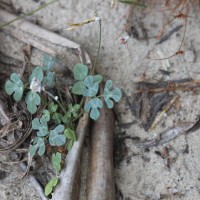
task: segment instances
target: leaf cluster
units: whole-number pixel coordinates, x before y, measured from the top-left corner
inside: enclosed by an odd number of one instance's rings
[[[29,151],[32,157],[33,156],[37,153],[41,156],[45,153],[45,146],[47,142],[52,146],[60,146],[64,145],[66,141],[66,137],[63,133],[65,128],[63,125],[57,125],[54,129],[50,130],[48,128],[47,122],[49,121],[50,117],[50,115],[46,109],[44,113],[44,114],[40,119],[38,118],[34,118],[32,121],[32,129],[37,131],[37,137],[34,138],[33,143],[29,148]]]
[[[97,96],[97,95],[99,91],[99,86],[103,79],[101,75],[97,75],[91,76],[93,75],[88,75],[88,68],[86,65],[80,64],[76,64],[73,71],[74,77],[74,79],[78,81],[73,85],[72,90],[73,93],[77,95],[81,95],[85,97],[91,97],[90,101],[85,103],[84,108],[85,111],[88,112],[90,111],[90,117],[95,120],[99,119],[100,114],[99,109],[103,107],[103,103],[101,98],[99,97],[103,97],[104,101],[105,101],[106,105],[109,109],[113,108],[114,103],[112,102],[114,101],[118,103],[122,96],[121,91],[119,88],[117,88],[112,89],[112,82],[113,81],[109,80],[106,82],[103,94],[101,96]]]
[[[37,105],[38,107],[41,103],[41,98],[39,94],[44,90],[44,86],[49,87],[53,87],[54,85],[55,76],[54,72],[50,71],[52,70],[55,63],[55,58],[46,55],[44,61],[44,66],[42,67],[36,66],[38,67],[34,68],[30,76],[29,77],[29,90],[25,95],[25,101],[27,106],[27,110],[32,114],[34,114],[37,110]],[[21,79],[16,73],[12,73],[10,77],[10,80],[7,81],[5,85],[5,89],[8,95],[13,95],[14,100],[18,102],[19,101],[21,100],[24,94],[25,87]]]
[[[59,152],[52,154],[52,158],[51,161],[54,168],[56,172],[56,175],[58,175],[60,173],[61,169],[62,156],[60,152]],[[52,178],[51,179],[47,184],[45,187],[45,195],[47,196],[52,193],[54,187],[58,184],[59,180],[57,176],[54,177]]]

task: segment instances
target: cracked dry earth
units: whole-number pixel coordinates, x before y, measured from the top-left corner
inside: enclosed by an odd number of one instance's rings
[[[193,17],[188,17],[185,37],[182,44],[182,40],[185,28],[185,21],[182,19],[174,20],[165,26],[166,19],[170,20],[177,13],[168,11],[164,2],[156,1],[150,2],[155,5],[145,9],[140,7],[135,6],[133,13],[130,18],[130,26],[133,28],[127,44],[121,44],[119,36],[124,29],[124,25],[129,11],[129,6],[124,4],[117,3],[112,9],[110,6],[111,1],[99,0],[87,0],[83,1],[73,0],[66,1],[60,0],[60,3],[56,3],[26,18],[43,27],[59,34],[80,44],[88,52],[94,61],[98,46],[98,25],[93,23],[73,31],[65,31],[67,22],[78,22],[93,16],[95,10],[102,19],[102,45],[100,51],[100,61],[97,71],[105,77],[113,80],[116,86],[120,87],[124,93],[123,99],[115,108],[116,118],[117,116],[114,152],[115,162],[116,199],[121,200],[156,200],[165,199],[200,200],[200,129],[187,134],[182,134],[178,137],[164,144],[147,148],[140,148],[135,144],[140,140],[153,139],[166,130],[188,122],[195,122],[196,118],[200,112],[200,94],[198,90],[180,90],[175,93],[180,96],[177,106],[172,105],[152,131],[146,131],[142,128],[141,121],[134,114],[134,98],[136,87],[136,83],[143,81],[156,82],[167,82],[171,80],[176,80],[192,78],[196,80],[200,80],[200,40],[199,33],[200,29],[199,12],[198,8],[190,7],[190,11],[188,15]],[[14,187],[7,187],[0,184],[0,199],[5,200],[27,200],[31,199],[36,200],[39,198],[29,183],[28,179],[24,179],[21,183]],[[14,13],[26,13],[38,7],[46,1],[42,0],[0,0],[0,4],[6,3]],[[174,31],[165,41],[159,43],[159,39],[154,37],[164,28],[164,34]],[[185,53],[180,55],[175,56],[169,59],[155,60],[159,58],[165,58],[175,53],[181,44]],[[84,189],[81,194],[81,200],[86,200]],[[4,177],[6,172],[1,172],[0,179]]]

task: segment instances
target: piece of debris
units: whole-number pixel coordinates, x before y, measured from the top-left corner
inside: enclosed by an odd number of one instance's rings
[[[185,133],[188,133],[196,130],[197,127],[200,127],[200,118],[198,117],[196,121],[192,123],[185,123],[182,125],[175,127],[169,129],[159,134],[156,138],[148,140],[141,141],[135,142],[135,144],[137,147],[144,148],[148,148],[150,147],[162,145],[167,143],[173,140],[179,136]]]
[[[159,42],[156,43],[156,45],[160,44],[168,40],[172,35],[183,27],[183,25],[178,25],[180,26],[177,26],[171,30],[161,38]]]
[[[155,82],[145,82],[145,81],[137,83],[137,87],[136,89],[132,104],[130,101],[132,111],[134,115],[139,121],[140,125],[147,131],[149,130],[153,130],[156,126],[162,119],[164,115],[164,114],[168,112],[172,106],[177,106],[178,101],[180,97],[180,96],[176,94],[177,89],[178,90],[185,91],[190,91],[195,89],[199,87],[200,85],[200,80],[194,80],[190,78],[185,78],[187,79],[173,80],[165,82],[161,81]]]

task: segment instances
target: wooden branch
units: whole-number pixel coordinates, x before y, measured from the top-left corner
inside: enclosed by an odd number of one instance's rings
[[[85,136],[88,130],[89,124],[89,114],[85,113],[81,119],[80,118],[76,133],[78,134],[78,139],[74,144],[71,150],[67,156],[65,162],[65,169],[63,169],[60,175],[60,184],[56,187],[56,191],[54,192],[52,200],[77,200],[79,199],[80,179],[80,161],[82,153]]]
[[[83,51],[80,45],[57,34],[49,31],[34,24],[26,20],[22,19],[12,23],[12,24],[1,29],[0,30],[14,37],[27,44],[29,44],[34,47],[47,53],[54,56],[56,55],[70,53],[75,54],[73,55],[78,54],[78,56],[81,62],[86,64],[91,67],[91,62],[89,56],[87,52]],[[0,22],[4,22],[10,21],[15,18],[18,17],[8,12],[1,9],[0,10]]]
[[[91,138],[91,146],[89,158],[90,159],[89,164],[88,182],[87,187],[87,200],[115,200],[114,180],[113,157],[113,141],[114,123],[114,119],[113,115],[112,110],[107,109],[104,104],[104,109],[101,109],[100,114],[100,118],[96,121],[95,121],[92,129]]]

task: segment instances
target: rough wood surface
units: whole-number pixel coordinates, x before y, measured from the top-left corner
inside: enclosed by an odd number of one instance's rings
[[[113,115],[112,110],[108,110],[104,104],[104,109],[101,109],[100,114],[101,112],[100,118],[96,121],[95,121],[92,129],[91,138],[90,155],[88,179],[87,192],[87,200],[115,200],[114,183],[115,183],[114,179],[113,156],[113,141],[114,123],[114,119]]]
[[[88,113],[85,113],[81,119],[80,118],[76,133],[78,134],[78,138],[77,140],[74,144],[71,150],[67,156],[65,160],[65,164],[66,166],[62,171],[60,175],[60,183],[56,188],[55,192],[54,192],[52,200],[77,200],[79,199],[80,179],[80,161],[82,154],[83,145],[86,133],[87,133],[89,124],[89,117]]]
[[[73,55],[77,55],[82,63],[84,63],[90,66],[91,66],[91,63],[90,58],[86,51],[82,50],[81,46],[80,45],[57,34],[40,27],[28,21],[21,19],[17,21],[8,26],[4,27],[1,31],[16,38],[21,41],[34,47],[42,51],[51,55],[56,56],[62,54],[66,56],[70,53]],[[14,15],[6,11],[0,9],[0,21],[1,23],[10,21],[11,20],[16,18],[17,16]],[[70,58],[71,54],[69,57]]]

